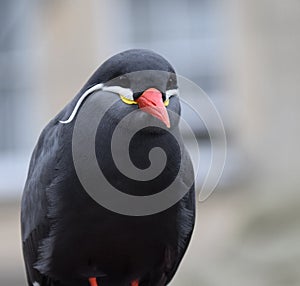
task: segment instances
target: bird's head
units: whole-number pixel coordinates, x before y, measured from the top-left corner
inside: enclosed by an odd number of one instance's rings
[[[178,125],[178,115],[180,115],[180,105],[178,97],[178,93],[177,78],[174,69],[168,61],[160,55],[149,50],[141,49],[131,49],[115,55],[104,62],[92,76],[82,90],[87,91],[95,86],[100,85],[101,90],[113,93],[113,100],[117,95],[119,100],[115,103],[114,112],[109,115],[117,119],[120,119],[132,111],[140,109],[142,111],[138,113],[136,120],[145,120],[150,123],[154,120],[158,120],[168,128],[172,128]]]
[[[141,114],[146,120],[150,118],[149,115],[158,119],[162,122],[169,128],[174,125],[178,124],[168,113],[168,109],[180,114],[180,107],[178,99],[174,97],[178,94],[177,79],[174,69],[168,61],[161,56],[149,50],[136,49],[126,51],[116,55],[107,60],[99,69],[99,77],[104,79],[104,83],[103,90],[112,92],[118,94],[120,99],[119,108],[134,109],[138,108],[148,115]]]

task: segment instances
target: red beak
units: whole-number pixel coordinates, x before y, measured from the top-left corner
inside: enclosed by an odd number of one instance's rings
[[[141,108],[146,112],[157,118],[163,122],[169,129],[170,127],[170,122],[168,113],[166,108],[164,105],[162,98],[162,93],[158,90],[154,88],[150,88],[143,92],[143,94],[135,101],[137,101],[139,108]]]

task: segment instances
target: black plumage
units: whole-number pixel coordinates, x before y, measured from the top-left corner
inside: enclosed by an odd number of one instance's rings
[[[101,65],[71,102],[48,124],[42,132],[33,153],[23,194],[21,216],[23,249],[28,285],[53,286],[88,286],[90,277],[96,277],[99,286],[139,285],[144,286],[167,285],[174,275],[187,248],[193,230],[195,213],[194,180],[193,170],[190,159],[181,142],[176,141],[168,132],[162,131],[157,127],[149,127],[137,133],[132,140],[129,151],[132,160],[137,167],[145,168],[150,164],[147,155],[152,147],[160,146],[165,150],[167,157],[167,165],[158,177],[148,182],[131,181],[118,171],[111,158],[110,145],[111,135],[118,121],[134,109],[138,109],[138,105],[128,105],[120,100],[113,105],[99,125],[95,142],[96,154],[100,166],[108,181],[121,191],[133,195],[149,195],[164,190],[177,176],[183,182],[191,185],[189,192],[176,204],[161,212],[145,216],[131,216],[114,213],[95,202],[86,192],[77,177],[72,158],[72,136],[75,120],[63,125],[59,120],[65,120],[69,117],[80,97],[91,87],[100,83],[111,83],[132,89],[134,101],[142,95],[141,89],[154,87],[160,90],[164,101],[167,89],[175,89],[177,84],[174,75],[170,74],[173,80],[166,79],[158,83],[152,78],[150,82],[143,78],[138,79],[135,83],[123,80],[121,76],[131,72],[147,70],[175,73],[173,68],[164,58],[153,52],[146,50],[130,50],[116,55]],[[170,97],[168,109],[180,115],[180,105],[178,96]],[[169,112],[172,132],[179,133],[178,122]],[[101,91],[96,91],[88,97],[104,94],[114,100],[117,94]],[[178,174],[180,164],[183,164],[183,171]],[[139,88],[132,87],[138,83],[142,84]],[[180,146],[184,151],[180,156]],[[139,284],[129,284],[136,280]]]

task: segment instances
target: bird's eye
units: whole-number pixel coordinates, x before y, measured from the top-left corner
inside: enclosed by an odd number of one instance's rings
[[[124,75],[122,75],[118,77],[117,80],[118,85],[124,87],[129,87],[130,85],[130,83],[128,77]]]
[[[171,74],[168,80],[166,88],[168,89],[166,90],[170,89],[174,89],[177,88],[177,83],[176,76],[175,74]]]
[[[106,86],[119,86],[125,88],[131,87],[130,86],[130,82],[127,76],[126,75],[123,75],[116,77],[112,79],[105,83]]]
[[[125,103],[128,104],[136,104],[138,103],[134,100],[128,99],[127,97],[120,95],[121,100]]]

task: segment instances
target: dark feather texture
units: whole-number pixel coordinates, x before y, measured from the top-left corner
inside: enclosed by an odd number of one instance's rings
[[[88,277],[97,277],[99,286],[130,285],[130,281],[138,278],[141,286],[167,285],[174,275],[187,248],[194,226],[195,208],[194,187],[193,183],[194,177],[191,161],[181,142],[177,142],[166,132],[151,130],[139,132],[132,139],[129,152],[132,160],[137,167],[146,168],[148,163],[147,155],[150,149],[159,146],[167,153],[167,166],[157,178],[148,182],[131,181],[118,171],[112,160],[110,150],[110,138],[117,122],[134,108],[118,101],[112,107],[98,127],[96,139],[96,154],[100,167],[108,180],[118,189],[131,195],[149,195],[163,190],[178,176],[182,186],[192,185],[189,192],[176,204],[162,212],[146,216],[128,216],[115,213],[96,203],[85,191],[76,174],[72,154],[72,138],[74,123],[62,124],[58,120],[67,119],[81,95],[90,87],[96,84],[104,83],[119,75],[129,72],[148,69],[174,72],[172,66],[161,56],[146,50],[131,50],[114,56],[98,69],[79,93],[44,129],[33,152],[23,195],[21,216],[23,249],[28,285],[38,282],[40,286],[89,286]],[[173,97],[168,108],[180,114],[179,98]],[[99,91],[89,96],[103,96],[104,91]],[[173,122],[175,126],[173,131],[179,133],[178,124]],[[105,94],[115,99],[116,95],[112,93]],[[180,156],[180,146],[184,151]],[[181,170],[180,163],[184,166]]]

